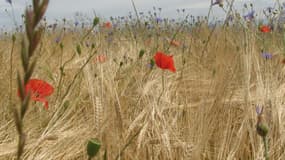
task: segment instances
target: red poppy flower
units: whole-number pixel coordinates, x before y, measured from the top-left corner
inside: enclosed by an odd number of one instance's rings
[[[104,22],[104,27],[108,29],[110,29],[112,26],[111,22],[106,22],[105,24]]]
[[[94,60],[94,63],[98,63],[96,62],[102,63],[106,62],[107,58],[105,55],[101,54],[102,55],[98,55]]]
[[[175,40],[173,40],[169,43],[173,46],[178,47],[180,46],[180,42]]]
[[[261,28],[259,28],[261,32],[266,33],[270,32],[271,30],[271,28],[269,26],[263,25],[261,26],[259,27]]]
[[[25,88],[25,94],[28,94],[30,91],[31,97],[31,99],[35,101],[39,101],[44,103],[46,109],[48,109],[48,102],[45,98],[53,93],[54,89],[51,85],[46,82],[42,80],[36,79],[30,79],[26,85]],[[19,97],[19,93],[18,91],[18,95]]]
[[[162,52],[158,51],[155,55],[154,57],[156,65],[162,69],[167,69],[173,72],[177,71],[176,70],[174,65],[173,56],[169,56],[165,54]]]

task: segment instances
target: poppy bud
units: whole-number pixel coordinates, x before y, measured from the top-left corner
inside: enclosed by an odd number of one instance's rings
[[[93,158],[98,152],[101,146],[100,142],[97,142],[99,141],[95,138],[93,138],[89,140],[87,146],[87,153],[89,157],[89,158]]]
[[[143,50],[140,50],[139,54],[139,58],[142,58],[145,52],[145,50],[141,49]]]
[[[91,48],[94,49],[95,48],[95,44],[93,43],[92,42]]]
[[[95,17],[93,21],[93,27],[97,25],[99,22],[99,18],[97,17]]]

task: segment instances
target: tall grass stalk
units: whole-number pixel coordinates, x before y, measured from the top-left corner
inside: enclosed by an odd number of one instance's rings
[[[26,9],[25,16],[26,24],[26,34],[28,41],[28,45],[23,37],[22,44],[21,53],[22,67],[24,72],[23,75],[18,74],[17,76],[19,91],[21,102],[20,109],[14,108],[14,117],[19,138],[18,139],[17,160],[21,159],[24,152],[24,148],[26,143],[26,139],[27,137],[24,130],[24,117],[29,107],[30,93],[27,94],[25,87],[28,82],[32,76],[36,63],[36,59],[31,59],[34,57],[34,53],[38,45],[40,40],[41,40],[42,30],[37,28],[38,24],[42,18],[48,6],[49,0],[44,0],[40,2],[37,0],[33,0],[33,9]]]

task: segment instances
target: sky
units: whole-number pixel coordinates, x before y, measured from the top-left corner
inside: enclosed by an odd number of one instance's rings
[[[80,13],[88,16],[93,17],[94,13],[103,17],[108,18],[111,16],[126,16],[130,11],[134,12],[133,11],[131,0],[51,0],[47,11],[46,16],[49,21],[61,20],[63,18],[74,19],[76,13]],[[169,17],[173,18],[179,16],[176,10],[185,8],[188,15],[188,13],[195,16],[200,15],[206,15],[208,11],[210,3],[210,0],[133,0],[139,12],[147,12],[153,9],[153,6],[162,8],[162,17]],[[4,27],[8,28],[13,26],[13,14],[17,21],[20,21],[22,14],[26,6],[30,4],[32,0],[12,0],[13,7],[8,3],[4,0],[0,0],[0,27]],[[235,9],[241,9],[244,3],[253,3],[256,10],[262,11],[262,9],[269,6],[273,7],[276,0],[235,0]],[[213,9],[212,16],[219,17],[223,17],[224,13],[217,5]]]

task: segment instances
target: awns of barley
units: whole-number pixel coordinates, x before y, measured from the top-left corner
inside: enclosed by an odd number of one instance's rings
[[[102,102],[100,98],[98,97],[96,97],[95,102],[95,106],[96,104],[95,109],[95,123],[96,131],[99,131],[103,120],[103,111]]]

